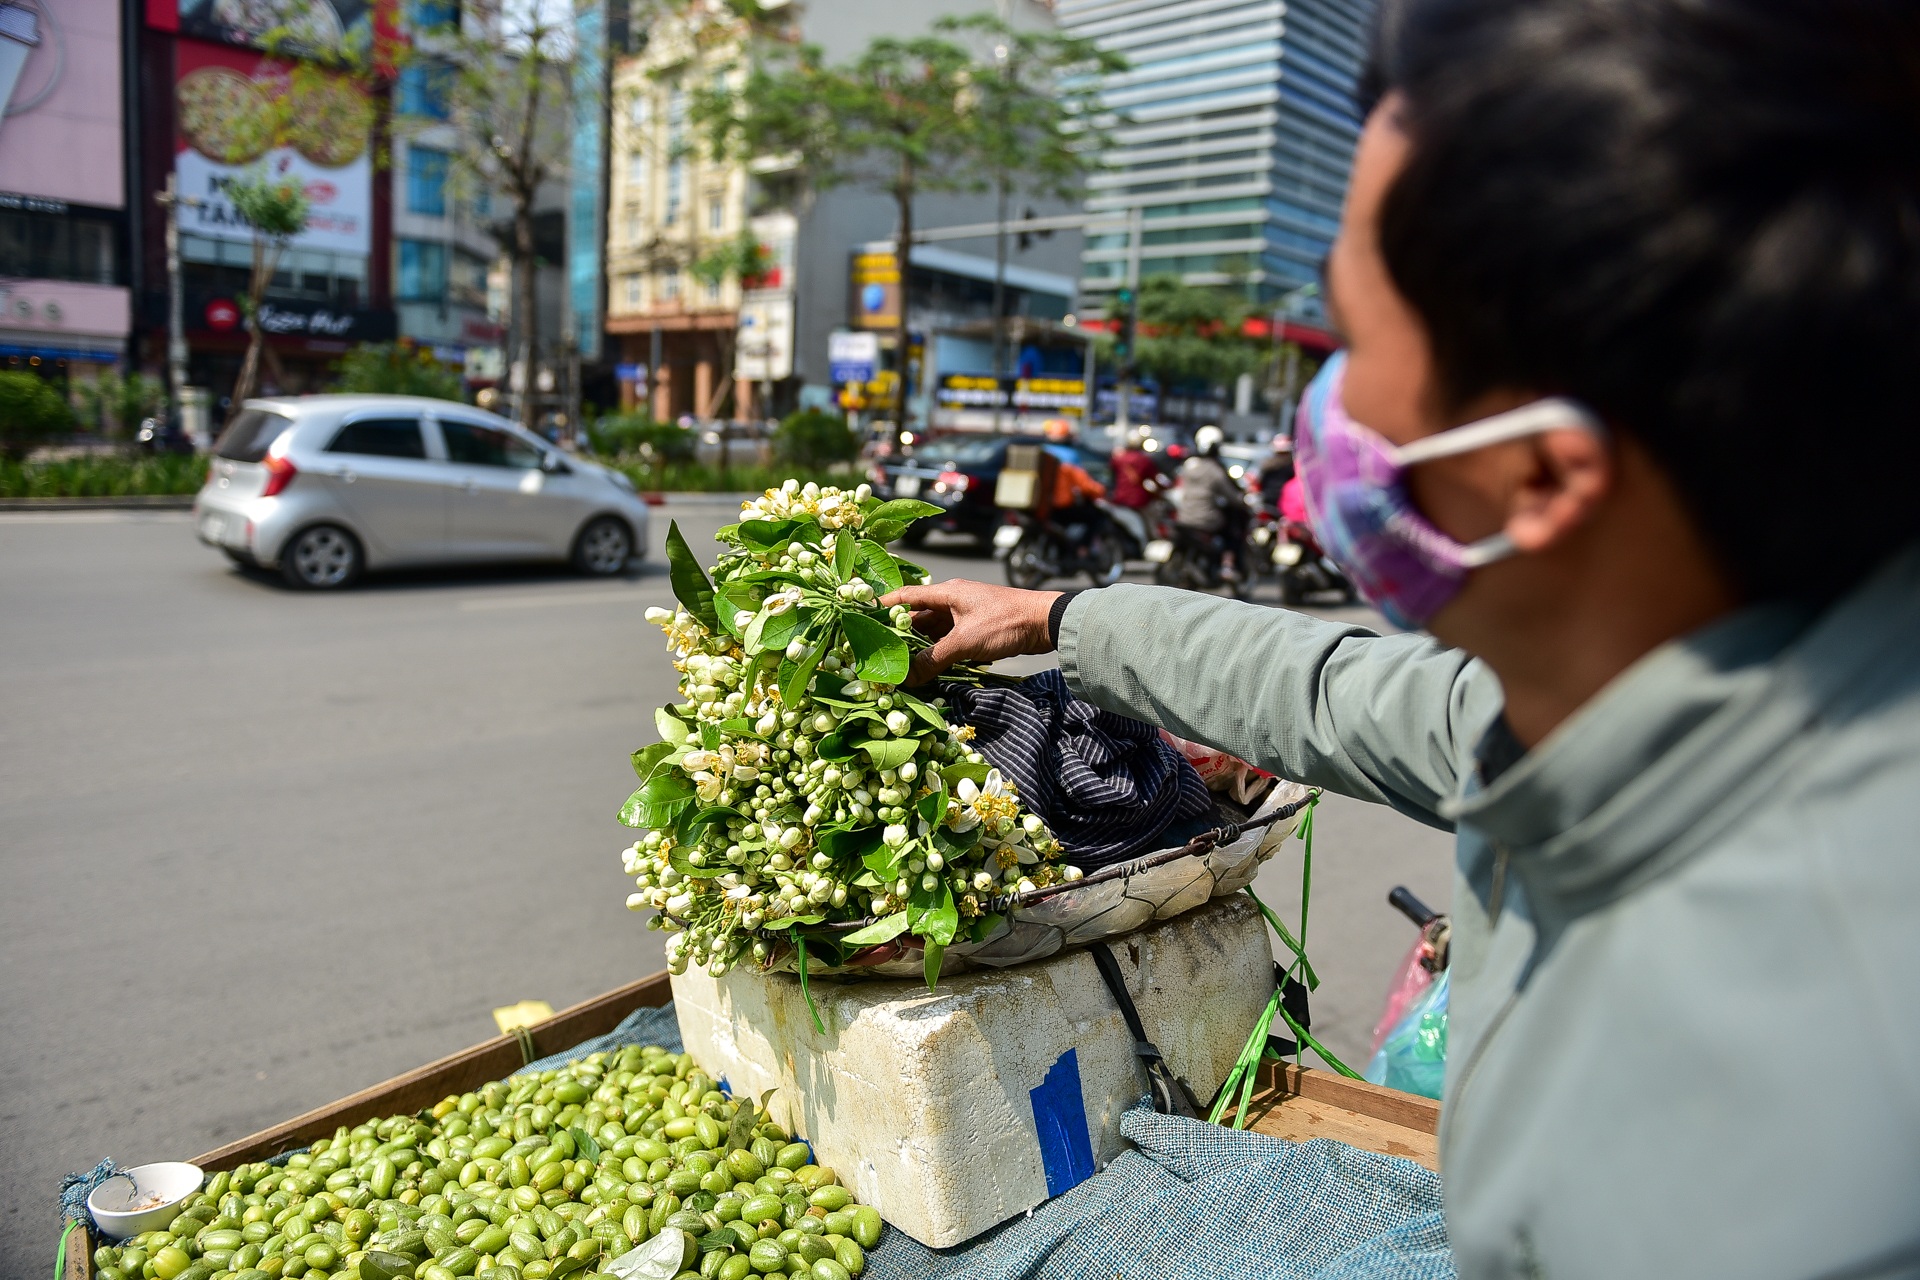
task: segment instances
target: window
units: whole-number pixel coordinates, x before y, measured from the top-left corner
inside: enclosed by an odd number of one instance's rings
[[[725,208],[722,199],[716,197],[709,202],[708,209],[708,229],[718,231],[723,229],[725,220]]]
[[[115,247],[116,228],[113,222],[77,211],[58,213],[26,209],[0,209],[0,278],[40,278],[110,284],[118,281]]]
[[[542,452],[509,432],[496,428],[458,420],[442,419],[440,425],[450,462],[521,469],[535,469],[540,467],[544,456]]]
[[[625,290],[625,301],[628,306],[640,306],[642,299],[642,278],[636,274],[625,276],[624,286]]]
[[[447,249],[444,243],[404,239],[398,241],[399,261],[398,295],[402,300],[419,301],[439,301],[445,296],[447,284]]]
[[[717,279],[711,279],[705,282],[705,291],[706,299],[711,302],[719,302],[721,295],[721,282]]]
[[[326,448],[326,452],[401,458],[426,458],[418,420],[410,418],[360,420],[343,426]]]
[[[214,450],[216,456],[228,460],[258,464],[264,459],[270,446],[282,433],[293,425],[291,418],[259,409],[245,409],[235,416],[219,437]]]
[[[625,216],[625,240],[631,244],[638,243],[642,236],[640,215],[635,211],[630,210]]]
[[[478,220],[483,221],[489,218],[492,212],[491,194],[483,189],[473,194],[470,203],[472,217]]]
[[[643,192],[650,178],[646,153],[639,151],[634,151],[628,156],[627,179],[629,185]]]
[[[448,94],[452,73],[446,64],[423,61],[410,64],[401,69],[396,86],[396,110],[403,115],[436,120],[449,119]]]
[[[446,186],[450,157],[448,152],[411,144],[408,149],[407,180],[407,210],[412,213],[431,216],[446,216]]]
[[[643,128],[649,123],[651,102],[648,93],[642,91],[634,96],[631,100],[629,108],[629,119],[631,124],[638,128]]]
[[[666,225],[676,225],[685,197],[686,177],[686,161],[682,158],[676,157],[669,164],[667,174],[665,205],[663,220]]]
[[[666,274],[661,278],[661,296],[667,301],[678,300],[680,293],[680,280],[676,274]]]

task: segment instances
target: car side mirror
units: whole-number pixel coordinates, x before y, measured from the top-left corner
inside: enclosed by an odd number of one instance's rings
[[[570,474],[572,469],[558,454],[550,452],[543,454],[540,469],[547,474],[562,475]]]

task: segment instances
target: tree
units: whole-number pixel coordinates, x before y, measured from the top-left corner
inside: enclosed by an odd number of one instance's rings
[[[504,195],[510,206],[508,247],[514,278],[509,307],[509,331],[517,336],[523,385],[518,400],[518,420],[529,429],[536,427],[535,373],[541,347],[537,301],[535,203],[544,185],[568,174],[576,84],[571,72],[576,1],[516,3],[511,0],[469,0],[455,24],[421,34],[420,51],[449,65],[448,110],[460,138],[454,159],[465,175]]]
[[[252,228],[252,267],[247,299],[247,313],[250,324],[249,344],[232,397],[231,413],[238,414],[245,399],[253,394],[266,335],[259,315],[263,299],[286,243],[305,229],[310,204],[301,182],[289,177],[272,178],[263,171],[228,183],[225,193],[236,211]]]
[[[1264,352],[1242,332],[1253,311],[1244,298],[1229,290],[1188,284],[1176,275],[1155,275],[1143,281],[1138,293],[1138,326],[1134,362],[1140,370],[1152,374],[1164,389],[1182,385],[1191,392],[1220,386],[1260,367]]]
[[[908,295],[916,195],[923,191],[980,191],[996,172],[1054,172],[1091,159],[1101,141],[1093,128],[1098,76],[1069,74],[1107,65],[1092,43],[1054,34],[1018,32],[995,18],[982,17],[941,24],[941,34],[910,38],[879,37],[849,63],[828,65],[817,47],[748,42],[745,76],[696,94],[692,112],[714,154],[744,160],[792,155],[815,191],[854,181],[880,188],[895,201],[901,303],[894,330],[899,371],[895,421],[905,424],[907,409]],[[958,41],[955,35],[1021,49],[1018,73]]]
[[[66,401],[53,387],[31,372],[0,372],[0,454],[15,460],[22,458],[33,445],[70,427],[73,414]]]
[[[461,376],[437,363],[429,349],[404,340],[396,343],[363,343],[352,349],[336,366],[335,391],[342,392],[414,395],[456,401],[461,398]]]
[[[774,432],[772,441],[776,458],[782,463],[815,471],[836,462],[850,461],[857,456],[861,441],[843,416],[825,410],[808,408],[788,415]]]
[[[76,390],[86,416],[104,436],[116,429],[129,433],[142,418],[159,415],[166,401],[164,384],[158,379],[133,371],[123,376],[110,369],[101,371],[92,381],[78,384]]]

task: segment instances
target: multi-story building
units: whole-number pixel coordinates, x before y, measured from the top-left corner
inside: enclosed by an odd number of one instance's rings
[[[478,381],[497,380],[503,365],[501,315],[489,306],[488,273],[501,251],[491,231],[499,212],[493,194],[461,173],[456,162],[459,140],[451,122],[446,86],[451,71],[426,55],[402,67],[392,95],[396,137],[391,148],[393,210],[393,296],[400,335],[432,349],[441,362],[458,367]]]
[[[656,417],[752,417],[836,401],[828,348],[836,329],[874,332],[883,369],[898,369],[893,318],[904,300],[919,355],[913,419],[924,423],[942,409],[933,392],[946,374],[992,375],[993,236],[914,247],[908,280],[899,280],[892,197],[857,184],[809,192],[793,157],[747,166],[710,161],[689,124],[690,93],[736,64],[739,32],[730,7],[715,0],[653,23],[645,50],[616,60],[612,74],[607,223],[607,335],[622,378],[623,404],[646,403]],[[1081,247],[1077,232],[1010,238],[1002,295],[1008,345],[1004,373],[1080,377],[1084,344],[1069,324]],[[786,11],[798,38],[820,46],[829,62],[852,59],[878,35],[925,35],[939,17],[979,12],[982,0],[796,0]],[[988,224],[997,216],[993,194],[924,193],[916,202],[916,225],[921,229]],[[744,237],[760,248],[761,270],[749,278],[695,271],[695,265]],[[1003,11],[1015,23],[1051,23],[1043,0],[1008,0]],[[1013,214],[1067,212],[1068,203],[1016,192]]]
[[[1056,0],[1061,26],[1127,58],[1130,66],[1106,80],[1105,104],[1121,114],[1105,171],[1089,180],[1086,209],[1121,217],[1138,208],[1143,232],[1138,250],[1140,276],[1175,273],[1190,283],[1244,287],[1256,299],[1271,300],[1315,279],[1337,227],[1351,157],[1360,126],[1353,100],[1373,7],[1372,0]],[[1083,291],[1096,297],[1122,284],[1134,249],[1125,230],[1104,228],[1087,238],[1081,275]]]
[[[112,0],[24,0],[0,4],[0,369],[31,370],[64,390],[125,358],[131,319],[128,267],[121,5]]]

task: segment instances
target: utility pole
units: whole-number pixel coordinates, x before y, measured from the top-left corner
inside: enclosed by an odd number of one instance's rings
[[[1139,205],[1128,210],[1128,254],[1124,287],[1121,293],[1120,339],[1116,346],[1116,356],[1118,365],[1116,427],[1123,440],[1131,425],[1131,398],[1133,390],[1133,361],[1138,311],[1138,294],[1143,232],[1143,210]]]
[[[188,354],[184,325],[184,300],[178,210],[180,206],[200,207],[200,199],[178,195],[175,174],[168,173],[164,191],[155,198],[166,210],[165,239],[169,297],[169,314],[167,351],[169,398],[172,413],[184,419],[184,389],[186,385]]]

